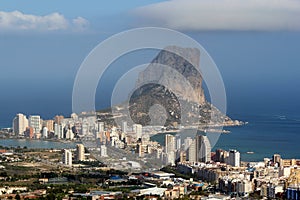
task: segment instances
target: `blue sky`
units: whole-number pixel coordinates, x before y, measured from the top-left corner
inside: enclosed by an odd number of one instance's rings
[[[249,31],[284,31],[286,30],[299,31],[300,27],[298,20],[300,16],[300,2],[295,0],[249,0],[245,1],[241,0],[172,0],[166,1],[150,0],[152,1],[141,0],[123,1],[125,0],[102,1],[93,0],[87,2],[82,0],[78,1],[65,0],[61,1],[53,0],[40,1],[34,0],[25,1],[17,0],[8,1],[0,0],[0,32],[7,31],[25,30],[34,31],[75,31],[80,32],[89,30],[107,32],[111,30],[116,30],[125,29],[130,27],[151,26],[159,26],[184,31],[224,30]]]
[[[300,36],[298,20],[300,16],[300,1],[288,0],[250,0],[246,2],[241,0],[220,0],[217,5],[215,0],[182,0],[160,1],[139,0],[127,1],[122,0],[116,1],[67,1],[47,0],[43,1],[31,0],[27,1],[17,0],[0,0],[0,90],[1,94],[0,103],[0,126],[6,126],[17,112],[22,112],[26,114],[40,114],[45,118],[50,118],[56,114],[71,114],[72,88],[77,71],[83,60],[94,47],[106,38],[120,31],[136,27],[155,26],[170,28],[181,31],[195,39],[206,48],[218,66],[223,77],[227,93],[229,111],[232,115],[244,113],[259,112],[290,113],[299,111],[300,96],[298,87],[300,83],[300,60],[298,55],[300,51]],[[108,83],[112,78],[108,75],[99,88],[97,99],[99,107],[107,105],[112,85]],[[125,65],[129,68],[131,64],[137,64],[151,61],[152,54],[147,55],[137,54],[115,65]]]
[[[15,0],[10,1],[0,0],[1,9],[0,10],[7,13],[18,11],[25,15],[40,16],[45,16],[57,13],[63,16],[67,20],[71,22],[74,18],[81,17],[85,19],[89,22],[89,27],[88,29],[96,32],[100,32],[109,33],[118,31],[130,27],[132,22],[130,22],[131,12],[138,7],[154,3],[161,2],[156,0],[136,0],[126,1],[120,0],[104,1],[92,0],[87,2],[82,0],[78,1],[65,0],[61,1],[55,0],[51,1],[49,0],[45,1],[31,0],[27,1]],[[0,28],[0,34],[4,29],[2,26],[2,31]]]
[[[129,10],[137,7],[153,3],[161,2],[157,0],[132,0],[128,1],[120,0],[102,1],[96,0],[91,0],[87,2],[82,0],[77,1],[69,0],[45,0],[47,1],[31,0],[26,1],[18,0],[10,0],[12,1],[1,0],[1,11],[10,11],[19,10],[25,13],[28,13],[36,15],[43,15],[55,12],[63,13],[66,17],[75,17],[79,15],[87,17],[93,17],[98,16],[118,14]]]

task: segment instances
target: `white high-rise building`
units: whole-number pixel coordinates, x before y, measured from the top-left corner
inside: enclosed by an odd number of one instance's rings
[[[28,121],[26,117],[26,116],[20,113],[18,114],[17,114],[13,121],[13,131],[16,136],[22,135],[25,131],[29,124],[28,125]]]
[[[72,130],[71,129],[67,129],[66,132],[66,139],[73,140],[74,138],[74,134]]]
[[[63,139],[64,137],[64,130],[63,125],[55,123],[54,126],[54,130],[55,136],[59,139]]]
[[[43,127],[42,136],[44,138],[48,138],[48,128],[47,127]]]
[[[64,164],[68,166],[72,166],[72,154],[71,150],[65,149],[64,150],[62,161],[63,163]]]
[[[210,162],[211,160],[211,147],[210,142],[207,136],[203,135],[198,135],[196,138],[197,144],[195,145],[199,145],[197,147],[198,154],[197,156],[200,162]]]
[[[105,145],[101,145],[100,148],[100,156],[103,157],[107,157],[108,156],[107,153],[107,147]]]
[[[165,136],[165,146],[166,160],[166,164],[169,164],[174,165],[175,163],[175,137],[173,135],[167,134]]]
[[[137,146],[137,150],[139,157],[144,157],[143,145],[140,143],[138,143]]]
[[[195,139],[192,140],[192,142],[189,141],[191,140],[187,140],[188,138],[185,141],[185,146],[191,143],[187,149],[189,151],[187,152],[188,160],[191,162],[206,162],[204,163],[211,161],[211,148],[209,140],[207,137],[208,136],[201,135],[197,135]]]
[[[85,159],[85,152],[84,145],[82,144],[78,144],[77,143],[76,148],[77,161],[84,161]]]
[[[174,151],[175,151],[175,139],[173,135],[167,134],[165,136],[165,152],[168,153]]]
[[[41,129],[41,117],[38,115],[32,115],[30,116],[29,117],[29,126],[33,128],[33,131],[36,135],[36,133],[40,133]]]
[[[59,135],[60,133],[59,138],[61,139],[65,139],[65,133],[64,135],[65,131],[65,124],[60,124],[59,127]]]
[[[81,133],[83,136],[88,135],[89,131],[89,124],[87,122],[83,122],[85,123],[82,123],[81,128]]]
[[[104,122],[98,122],[98,132],[103,132],[104,130]]]
[[[197,157],[197,149],[196,140],[194,139],[195,140],[191,140],[191,142],[189,146],[188,147],[188,154],[187,152],[188,157],[189,158],[187,158],[189,162],[194,163],[194,162],[198,162]]]
[[[133,130],[136,134],[137,139],[138,138],[141,138],[142,136],[142,125],[140,124],[134,124],[133,126]]]
[[[60,133],[59,126],[56,122],[54,125],[54,135],[59,138]]]
[[[121,129],[123,133],[127,133],[127,122],[126,121],[122,121],[122,124]]]
[[[235,167],[240,167],[240,152],[239,152],[236,150],[230,150],[229,153],[228,161],[227,165],[228,164]]]

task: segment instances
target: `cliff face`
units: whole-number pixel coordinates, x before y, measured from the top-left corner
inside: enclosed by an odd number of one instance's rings
[[[198,49],[192,48],[183,48],[179,47],[171,46],[159,52],[159,54],[155,57],[151,63],[144,71],[140,73],[138,81],[137,86],[141,86],[148,82],[154,82],[164,86],[172,92],[176,94],[178,98],[181,98],[187,101],[197,103],[201,105],[205,103],[205,99],[203,90],[202,85],[202,78],[199,72],[199,65],[200,53]]]
[[[199,69],[199,63],[200,53],[198,49],[176,47],[172,46],[160,51],[158,54],[144,71],[140,73],[137,83],[137,89],[131,96],[129,109],[131,117],[135,123],[146,125],[153,124],[153,119],[160,119],[161,115],[159,111],[152,113],[148,113],[152,106],[159,105],[165,109],[166,118],[165,123],[159,125],[171,126],[175,126],[178,124],[185,124],[188,122],[199,123],[199,110],[194,108],[200,106],[205,107],[206,103],[202,86],[202,78],[197,68]],[[194,119],[189,119],[189,118],[197,117]],[[185,116],[191,116],[188,118]]]

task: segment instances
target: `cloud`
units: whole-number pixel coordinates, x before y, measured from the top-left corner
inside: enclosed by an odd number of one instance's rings
[[[89,24],[87,20],[81,17],[78,17],[72,20],[67,19],[61,14],[55,12],[48,15],[41,16],[37,15],[24,14],[20,11],[6,12],[0,11],[0,31],[17,31],[21,30],[38,31],[60,31],[62,30],[81,31],[87,28]]]
[[[72,20],[72,21],[74,25],[75,29],[76,30],[81,31],[86,30],[89,26],[89,21],[81,17],[78,17]]]
[[[261,31],[276,30],[300,30],[300,25],[299,21],[300,17],[300,1],[296,0],[172,0],[141,7],[140,7],[133,11],[134,15],[138,16],[139,21],[140,20],[148,25],[157,26],[161,26],[179,30],[188,30],[192,31],[207,30],[257,30]]]

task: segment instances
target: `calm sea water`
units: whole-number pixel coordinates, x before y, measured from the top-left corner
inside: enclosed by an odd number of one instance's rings
[[[215,145],[214,149],[218,148],[227,149],[234,148],[240,151],[241,153],[242,160],[249,161],[254,161],[261,160],[265,157],[271,157],[275,153],[281,154],[283,158],[300,158],[300,150],[299,146],[300,136],[300,118],[296,116],[270,115],[254,115],[246,117],[249,124],[240,127],[236,127],[224,128],[232,132],[229,134],[222,134],[219,139],[217,144]],[[247,154],[248,151],[253,151],[255,154]]]
[[[241,152],[241,159],[244,161],[259,161],[266,157],[269,158],[275,153],[281,154],[283,158],[300,158],[300,150],[299,146],[300,136],[300,118],[276,115],[254,115],[245,117],[243,118],[249,123],[245,125],[237,127],[225,127],[224,130],[230,130],[230,134],[221,134],[215,146],[213,146],[213,150],[220,148],[225,150],[236,149]],[[164,144],[164,134],[159,134],[151,138],[163,144]],[[253,154],[249,154],[246,152],[254,152]],[[182,135],[189,134],[188,131]]]
[[[34,140],[20,139],[0,139],[0,146],[9,147],[22,147],[42,149],[42,148],[51,149],[51,148],[56,149],[71,148],[75,148],[76,144],[72,142],[68,143],[64,143],[53,141]]]

